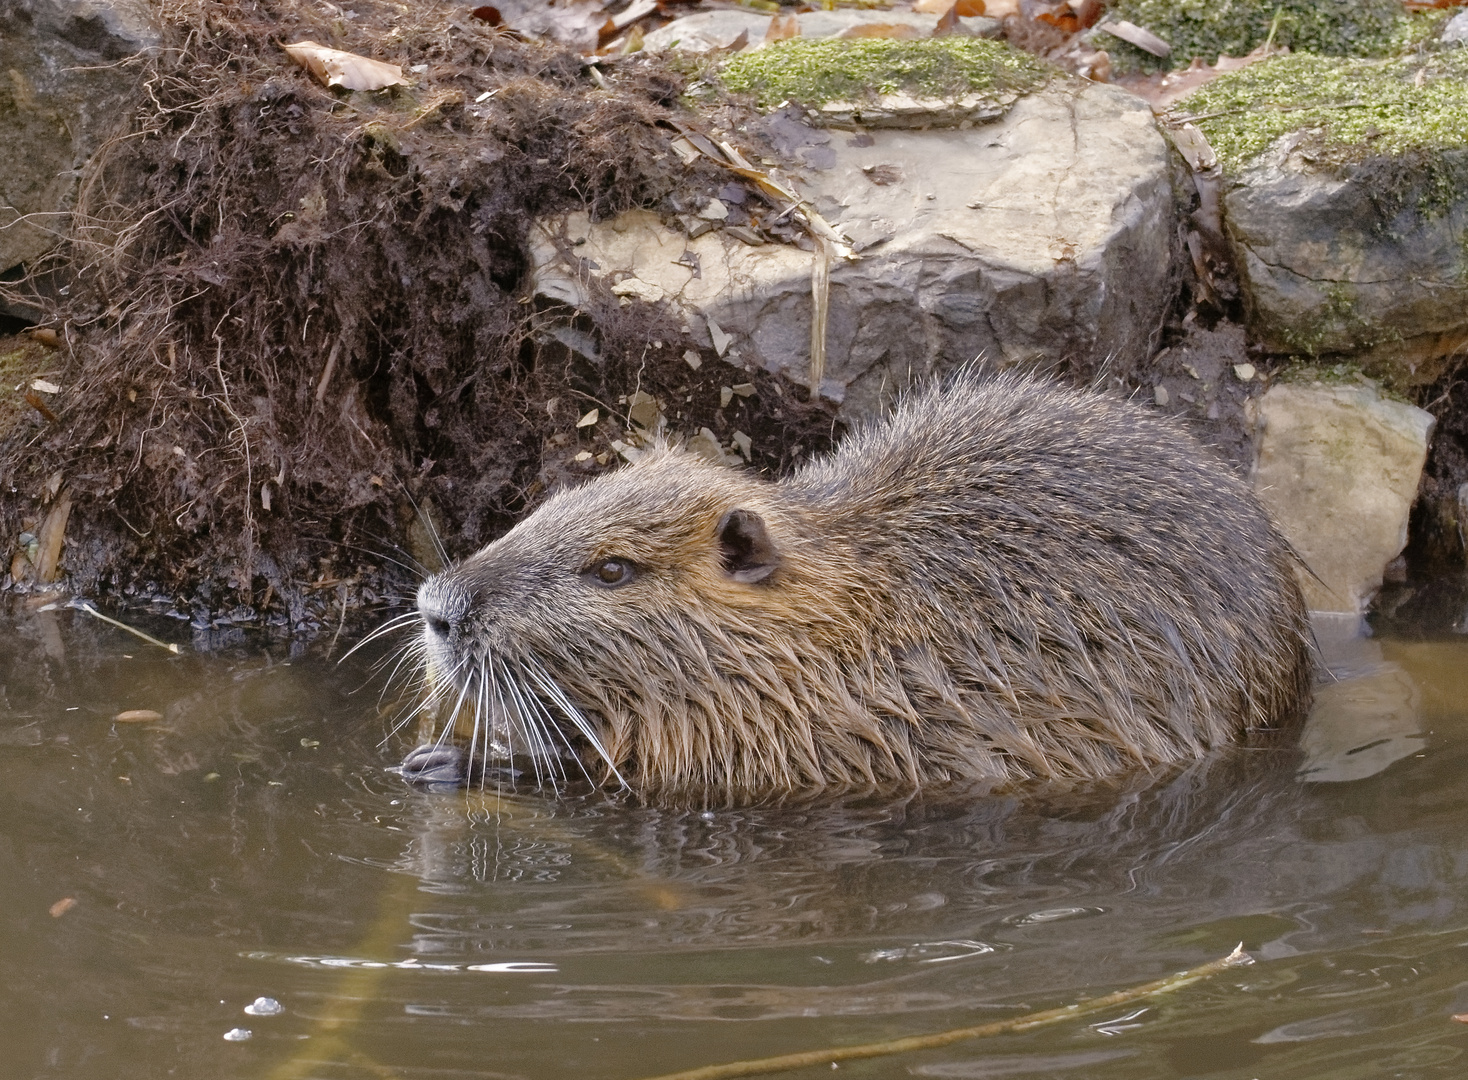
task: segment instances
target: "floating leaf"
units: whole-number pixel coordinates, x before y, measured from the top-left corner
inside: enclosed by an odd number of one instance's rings
[[[340,86],[351,91],[369,91],[406,83],[400,67],[351,53],[322,46],[313,41],[308,40],[282,46],[297,64],[308,70],[327,86]]]
[[[164,719],[163,714],[153,710],[143,709],[121,711],[113,717],[114,722],[129,723],[144,723],[159,722]]]

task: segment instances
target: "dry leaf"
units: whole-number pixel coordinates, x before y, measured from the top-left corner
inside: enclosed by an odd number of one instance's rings
[[[1119,20],[1100,23],[1097,28],[1133,45],[1159,58],[1164,58],[1170,55],[1172,49],[1169,43],[1147,30],[1125,20]]]
[[[159,722],[164,719],[163,714],[153,710],[143,709],[121,711],[113,717],[114,722],[129,723],[142,723]]]
[[[27,391],[24,395],[24,400],[48,421],[54,423],[59,422],[58,417],[48,406],[40,394],[34,391]]]
[[[1158,111],[1168,107],[1221,74],[1238,70],[1263,60],[1289,53],[1287,48],[1265,43],[1242,57],[1219,56],[1215,64],[1209,66],[1196,57],[1186,69],[1169,72],[1160,76],[1147,76],[1140,79],[1133,77],[1125,81],[1126,88],[1144,98]]]
[[[59,918],[76,906],[77,902],[75,898],[71,897],[64,897],[49,907],[49,913],[52,918]]]
[[[297,64],[310,71],[326,86],[340,86],[351,91],[369,91],[406,83],[400,67],[351,53],[329,48],[308,40],[282,46]]]
[[[920,33],[915,27],[905,24],[886,24],[869,23],[853,25],[837,36],[843,39],[881,38],[888,39],[914,39],[920,37]]]
[[[577,429],[593,426],[599,421],[599,409],[593,408],[578,420],[576,425]]]
[[[766,43],[798,37],[801,33],[797,16],[792,15],[776,15],[771,18],[764,39]]]
[[[618,32],[657,10],[659,6],[658,0],[634,0],[621,14],[614,16],[611,21]]]
[[[31,389],[49,394],[58,394],[62,388],[57,384],[48,380],[38,378],[32,381],[30,385]]]
[[[1074,13],[1077,20],[1082,27],[1089,28],[1097,22],[1105,9],[1102,0],[1067,0],[1069,6]]]

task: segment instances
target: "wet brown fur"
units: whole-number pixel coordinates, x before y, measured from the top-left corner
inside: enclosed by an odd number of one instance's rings
[[[423,586],[420,597],[430,669],[453,687],[487,670],[492,676],[468,693],[500,743],[548,757],[558,741],[605,781],[618,774],[640,794],[735,800],[827,788],[914,788],[943,781],[1087,778],[1190,759],[1259,729],[1279,728],[1303,712],[1310,694],[1309,634],[1291,553],[1246,486],[1175,424],[1126,402],[1028,377],[968,373],[904,400],[890,417],[850,436],[835,453],[774,484],[668,447],[582,487],[560,492],[499,540]],[[772,549],[773,570],[762,581],[737,581],[719,528],[731,510],[742,510]],[[579,711],[607,754],[599,758],[527,672],[536,663]],[[638,570],[631,582],[609,589],[586,572],[604,558],[624,559]],[[519,719],[530,710],[544,720],[540,745]]]

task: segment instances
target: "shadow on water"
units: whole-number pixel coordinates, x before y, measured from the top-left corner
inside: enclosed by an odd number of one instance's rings
[[[337,666],[264,645],[173,657],[77,614],[14,611],[6,619],[0,671],[0,1033],[11,1075],[86,1077],[637,1077],[706,1063],[941,1030],[1065,1003],[1197,965],[1243,942],[1259,962],[1166,999],[1054,1029],[841,1067],[856,1076],[1163,1078],[1461,1076],[1468,1029],[1450,1016],[1468,1011],[1468,665],[1461,641],[1372,640],[1343,660],[1310,723],[1305,753],[1239,750],[1167,775],[1032,796],[838,802],[709,812],[639,808],[609,798],[416,792],[385,771],[403,747],[378,745],[386,729],[363,663]],[[242,1008],[263,994],[285,1006],[280,1016],[247,1016]],[[155,722],[114,722],[128,708],[160,712]]]

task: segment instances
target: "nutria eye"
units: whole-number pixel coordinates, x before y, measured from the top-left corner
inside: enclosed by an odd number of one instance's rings
[[[635,571],[631,563],[617,559],[608,559],[595,564],[588,573],[599,584],[611,587],[623,585],[632,580],[635,575]]]

